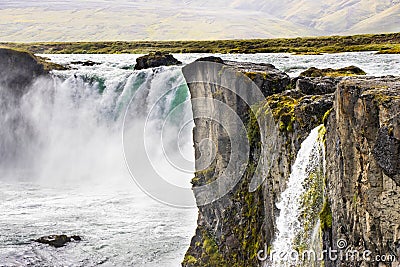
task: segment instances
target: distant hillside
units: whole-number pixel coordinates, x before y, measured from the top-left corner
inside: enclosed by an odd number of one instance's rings
[[[40,54],[53,53],[70,54],[74,53],[79,54],[92,54],[101,53],[105,54],[118,53],[131,53],[142,54],[157,51],[171,53],[271,53],[284,52],[300,54],[310,54],[363,51],[376,51],[379,53],[400,53],[400,33],[393,33],[391,34],[375,34],[344,36],[330,36],[322,37],[267,39],[231,40],[199,41],[143,41],[125,42],[121,41],[109,42],[50,42],[28,43],[0,43],[0,46],[10,47],[27,50],[33,53]]]
[[[5,0],[0,2],[0,41],[7,42],[60,41],[167,40],[204,40],[227,39],[244,39],[331,35],[335,34],[344,35],[362,33],[400,32],[400,0],[271,0],[167,0],[163,1],[147,0],[121,0],[115,1],[99,0],[84,1],[72,0],[56,4],[52,0],[34,1],[11,1]]]

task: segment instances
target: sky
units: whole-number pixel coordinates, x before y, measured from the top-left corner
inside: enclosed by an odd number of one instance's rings
[[[237,39],[312,36],[339,34],[395,32],[400,31],[400,0],[255,0],[167,0],[163,1],[149,0],[98,0],[80,1],[76,0],[56,1],[45,0],[39,1],[15,1],[1,0],[0,5],[0,42],[70,41],[159,40],[192,40]]]

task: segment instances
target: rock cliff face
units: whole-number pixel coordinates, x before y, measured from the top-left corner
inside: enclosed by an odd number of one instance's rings
[[[17,158],[24,158],[23,152],[24,146],[22,140],[28,140],[31,142],[32,129],[28,122],[25,121],[20,110],[21,107],[20,102],[24,94],[29,90],[29,86],[33,83],[36,78],[47,75],[48,73],[43,64],[40,63],[39,59],[27,52],[4,48],[0,48],[0,112],[5,115],[0,117],[0,123],[3,129],[0,133],[0,165],[4,164],[7,166]]]
[[[334,110],[327,120],[326,127],[327,193],[332,213],[332,227],[324,230],[324,246],[333,246],[341,239],[346,240],[350,248],[362,252],[369,249],[373,255],[394,255],[399,259],[400,245],[400,214],[399,205],[400,201],[399,172],[400,162],[399,158],[400,152],[400,78],[385,78],[383,79],[348,79],[340,83],[335,94]],[[326,266],[359,266],[354,263],[350,264],[340,260],[336,262],[328,261]],[[357,263],[366,266],[378,266],[379,263],[369,263],[365,260]],[[379,266],[393,266],[386,262]]]
[[[400,238],[398,209],[399,155],[399,80],[395,78],[356,78],[300,77],[292,79],[272,65],[228,62],[213,59],[208,60],[224,64],[216,68],[197,68],[192,63],[182,69],[187,81],[213,81],[213,84],[201,83],[188,83],[192,99],[203,97],[214,99],[226,104],[240,117],[245,126],[249,143],[249,163],[235,186],[225,195],[213,202],[199,206],[198,226],[182,265],[187,266],[262,266],[256,255],[259,250],[269,251],[276,234],[276,219],[280,213],[276,206],[285,187],[294,161],[302,143],[313,128],[324,123],[326,132],[324,140],[326,152],[326,170],[323,186],[312,192],[320,204],[308,209],[309,216],[320,219],[322,240],[320,246],[335,249],[338,239],[346,239],[350,246],[388,254],[399,251],[398,239]],[[199,106],[193,104],[193,111],[195,118],[194,140],[196,159],[204,157],[203,139],[209,139],[214,145],[209,154],[214,155],[207,169],[196,161],[196,171],[193,181],[193,191],[220,178],[230,159],[232,144],[227,133],[220,124],[227,115],[213,106],[209,107],[220,121],[201,117]],[[252,80],[261,91],[264,99],[252,109],[226,87],[236,87],[243,74]],[[361,266],[361,262],[350,262],[331,261],[326,257],[324,266]],[[238,72],[237,78],[224,77],[228,68]],[[264,182],[254,191],[249,190],[254,179]],[[379,266],[376,262],[362,266]],[[301,247],[294,244],[295,248],[301,251]],[[275,145],[270,147],[271,139]]]
[[[183,71],[187,80],[214,81],[213,85],[201,83],[189,83],[192,99],[207,97],[223,102],[238,114],[246,127],[250,145],[250,160],[242,178],[229,193],[212,203],[199,207],[198,227],[182,266],[258,266],[257,252],[271,245],[276,231],[275,220],[279,212],[275,205],[286,186],[286,181],[290,174],[291,167],[302,142],[313,128],[322,123],[323,116],[333,106],[333,93],[337,80],[318,78],[300,78],[292,81],[287,75],[268,64],[260,64],[224,62],[225,65],[212,69],[206,68],[193,69],[191,65],[186,66]],[[218,125],[227,116],[217,109],[213,109],[220,121],[203,118],[195,120],[194,139],[196,159],[201,157],[201,141],[208,138],[215,144],[215,158],[209,168],[196,172],[196,176],[192,181],[194,189],[211,182],[221,175],[230,157],[229,135]],[[262,91],[263,98],[254,112],[226,87],[235,88],[244,74]],[[249,192],[249,186],[254,176],[266,181],[253,192]],[[226,77],[225,69],[233,69],[239,73],[235,80],[230,76]],[[308,91],[304,89],[303,83],[312,83],[317,89]],[[261,150],[261,146],[265,146],[270,143],[271,137],[276,143],[275,147]],[[196,118],[199,112],[196,105],[192,106]]]
[[[36,57],[29,53],[24,51],[20,51],[6,48],[0,48],[0,86],[4,88],[9,88],[19,93],[22,93],[23,89],[31,83],[33,79],[39,76],[47,74],[47,72],[44,67],[39,61]]]

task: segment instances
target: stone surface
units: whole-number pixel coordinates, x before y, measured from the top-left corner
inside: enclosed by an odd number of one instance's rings
[[[395,255],[399,259],[398,248],[400,236],[400,189],[398,182],[399,151],[398,151],[400,99],[400,78],[384,77],[386,78],[345,79],[339,85],[335,94],[334,109],[326,120],[326,168],[327,182],[326,189],[332,212],[332,229],[324,229],[324,247],[335,247],[338,240],[342,239],[346,240],[350,248],[360,251],[369,250],[375,255]],[[331,261],[327,260],[324,266],[379,266],[374,263],[361,261],[354,263],[343,261]],[[380,263],[380,266],[398,266],[388,263]]]
[[[47,72],[37,58],[28,52],[5,48],[0,48],[0,86],[4,88],[10,88],[16,93],[22,94],[24,89],[36,78],[43,75],[47,74]]]
[[[316,77],[331,76],[335,77],[344,76],[365,75],[366,74],[363,70],[358,67],[354,66],[350,66],[346,67],[337,69],[328,68],[324,69],[317,69],[319,68],[312,67],[305,71],[300,74],[300,76],[305,77]]]
[[[236,186],[226,195],[210,204],[199,206],[198,228],[185,257],[182,266],[260,266],[255,256],[259,249],[270,248],[276,232],[276,219],[280,213],[276,207],[291,171],[291,167],[302,142],[313,128],[324,123],[326,132],[320,132],[326,147],[326,174],[316,194],[324,199],[320,210],[310,209],[315,213],[307,216],[321,219],[321,241],[312,245],[319,249],[337,249],[337,240],[346,239],[350,249],[371,250],[375,255],[393,254],[400,258],[400,226],[399,151],[400,129],[399,125],[400,103],[400,79],[393,77],[376,78],[372,77],[360,78],[356,77],[336,78],[318,77],[314,78],[300,77],[292,79],[269,64],[238,63],[226,61],[217,68],[192,69],[190,64],[183,69],[186,80],[202,80],[211,79],[216,83],[189,84],[192,100],[201,97],[207,97],[225,103],[238,114],[246,127],[250,145],[249,165]],[[194,140],[196,159],[201,156],[200,142],[207,138],[214,143],[216,156],[209,168],[203,170],[196,165],[197,172],[192,182],[194,190],[219,178],[229,162],[231,145],[228,133],[215,121],[198,117],[195,121]],[[258,105],[256,115],[227,88],[236,86],[246,80],[242,74],[250,78],[261,91],[264,98]],[[218,122],[230,120],[213,105],[202,106],[192,102],[193,113],[198,115],[202,110],[207,109],[218,118]],[[325,260],[325,266],[378,266],[376,263],[335,261]],[[253,192],[248,192],[254,176],[263,181],[262,186]],[[227,69],[234,70],[239,73],[236,78],[231,75],[226,77]],[[392,266],[388,263],[379,263],[380,266]],[[262,167],[254,172],[258,164]],[[234,179],[234,171],[230,177]]]
[[[0,132],[0,166],[14,166],[16,159],[23,163],[23,160],[32,156],[26,153],[26,143],[20,140],[29,140],[30,145],[35,142],[34,130],[30,122],[26,118],[21,111],[21,100],[26,93],[28,93],[31,87],[37,79],[41,79],[47,76],[48,72],[38,58],[27,52],[5,48],[0,48],[0,109],[3,114],[0,117],[0,124],[2,128]]]
[[[75,235],[68,237],[70,236],[64,235],[52,235],[48,236],[41,237],[35,240],[35,242],[36,242],[49,245],[55,247],[55,248],[59,248],[65,246],[67,243],[76,241],[80,241],[82,240],[80,236]]]
[[[194,189],[219,179],[227,165],[231,156],[230,150],[232,145],[229,141],[230,135],[218,124],[231,120],[213,104],[205,107],[192,100],[203,97],[220,101],[230,107],[240,118],[246,127],[250,145],[249,164],[237,185],[226,195],[210,204],[199,207],[198,227],[182,266],[258,266],[257,251],[271,245],[276,231],[276,224],[275,220],[279,213],[276,207],[280,194],[285,188],[295,156],[302,142],[313,128],[322,123],[324,114],[333,106],[333,94],[314,96],[305,94],[291,86],[292,82],[288,75],[278,70],[272,64],[259,64],[225,61],[223,65],[218,63],[212,68],[196,68],[192,65],[184,66],[183,72],[187,81],[194,80],[200,81],[209,80],[213,83],[189,83],[194,116],[201,114],[203,109],[208,109],[210,113],[215,115],[217,121],[203,118],[195,118],[194,141],[196,160],[201,157],[200,143],[204,139],[212,140],[216,149],[216,156],[209,167],[203,171],[197,163],[195,177],[192,181]],[[245,84],[252,84],[260,89],[262,95],[256,118],[245,103],[228,88],[241,87],[244,95],[251,89]],[[248,192],[253,179],[265,179],[264,184],[253,192]],[[271,140],[275,140],[276,146],[270,148]],[[208,248],[210,243],[216,244],[212,249]],[[240,133],[239,127],[232,135]],[[235,172],[230,177],[234,180]]]
[[[203,57],[195,60],[199,62],[200,61],[205,61],[217,63],[224,64],[224,61],[219,57],[211,56],[207,56],[209,57]]]
[[[385,174],[394,180],[399,187],[400,185],[400,138],[394,135],[394,128],[399,129],[399,123],[400,121],[399,116],[396,116],[396,127],[392,123],[383,126],[379,129],[373,151],[374,158],[383,170]]]
[[[164,66],[178,65],[182,63],[181,62],[174,58],[173,55],[169,54],[164,54],[160,52],[154,52],[156,53],[151,53],[147,55],[143,56],[140,57],[136,59],[136,64],[134,68],[135,70],[139,70],[144,69],[157,67]]]
[[[339,78],[327,77],[297,77],[292,80],[293,85],[296,89],[307,95],[320,95],[324,94],[333,93],[336,91],[336,87],[340,80]]]

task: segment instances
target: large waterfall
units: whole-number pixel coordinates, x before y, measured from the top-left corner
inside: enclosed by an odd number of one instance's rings
[[[19,150],[12,160],[9,156],[9,163],[13,160],[12,169],[29,171],[31,176],[52,183],[67,182],[73,180],[81,183],[112,183],[127,173],[124,167],[123,151],[121,138],[123,119],[129,118],[124,127],[131,127],[144,119],[147,123],[147,133],[151,135],[155,143],[161,136],[162,125],[173,108],[183,103],[186,116],[174,121],[178,129],[181,122],[190,120],[191,114],[188,91],[179,67],[161,68],[138,71],[133,71],[128,68],[106,64],[90,67],[74,64],[72,70],[55,72],[53,79],[41,79],[36,81],[20,101],[19,105],[2,111],[4,121],[10,121],[14,113],[14,123],[2,124],[8,126],[3,129],[2,137],[18,134],[18,138],[1,138],[11,143],[11,147],[19,146]],[[186,126],[187,130],[179,136],[182,150],[187,158],[193,157],[191,128]],[[162,147],[149,149],[150,158],[161,161]],[[169,173],[168,164],[164,162],[158,162],[158,171]],[[183,173],[187,186],[191,176]],[[3,149],[1,157],[5,157],[10,150]],[[124,117],[129,104],[130,117]],[[3,165],[3,169],[11,168]],[[19,120],[16,126],[15,120]]]
[[[134,182],[139,177],[131,177],[126,164],[130,164],[124,157],[124,149],[130,148],[134,151],[139,143],[146,143],[146,153],[137,153],[140,158],[148,157],[157,173],[171,183],[190,188],[190,180],[193,176],[194,156],[192,141],[192,117],[189,92],[179,66],[158,68],[136,71],[132,69],[137,55],[125,56],[112,55],[104,56],[63,55],[50,57],[54,60],[71,66],[70,70],[54,71],[51,77],[37,79],[23,96],[13,96],[2,90],[0,108],[2,125],[0,151],[0,196],[4,201],[0,218],[0,230],[3,234],[0,238],[0,265],[11,266],[41,265],[50,266],[94,266],[102,263],[115,266],[177,266],[181,262],[195,228],[196,210],[175,209],[156,202],[138,190]],[[61,233],[82,235],[84,240],[82,244],[69,246],[54,253],[51,249],[28,241],[44,235]],[[123,145],[123,132],[133,130],[137,137],[146,130],[146,138],[142,140],[125,136]],[[132,169],[140,168],[142,173],[150,173],[146,166],[136,164],[127,166]],[[172,156],[180,154],[186,165],[182,167]],[[95,65],[84,64],[88,60],[95,61]],[[141,128],[144,122],[147,127]],[[146,178],[151,179],[150,174]]]
[[[322,126],[318,126],[310,132],[309,136],[304,140],[298,153],[289,178],[286,189],[281,195],[281,200],[277,205],[280,212],[276,221],[277,229],[277,234],[272,246],[273,251],[272,262],[272,266],[290,266],[300,260],[298,252],[295,248],[295,243],[296,239],[303,228],[300,218],[302,210],[301,201],[301,197],[305,192],[305,188],[304,184],[306,180],[312,173],[317,171],[321,166],[321,159],[323,156],[323,149],[322,140],[320,140],[320,130]]]

